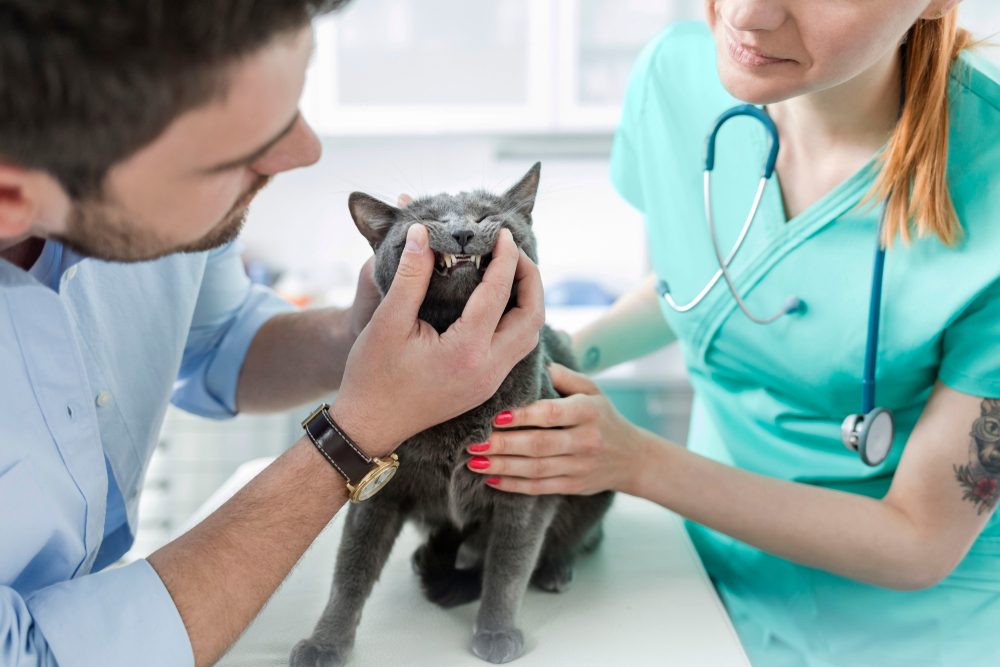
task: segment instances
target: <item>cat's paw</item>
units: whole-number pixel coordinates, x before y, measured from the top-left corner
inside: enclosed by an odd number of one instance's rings
[[[350,653],[350,647],[344,647],[321,645],[310,639],[303,639],[292,650],[289,661],[289,667],[341,667],[345,664]]]
[[[479,658],[494,664],[500,664],[510,662],[520,657],[524,651],[524,639],[521,631],[516,628],[503,631],[480,631],[475,633],[472,644],[472,650]]]
[[[531,583],[540,589],[548,592],[559,593],[565,591],[573,580],[575,571],[571,562],[550,562],[544,564],[534,572],[531,579]]]

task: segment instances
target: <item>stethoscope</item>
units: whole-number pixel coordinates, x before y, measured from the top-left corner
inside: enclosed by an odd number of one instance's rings
[[[705,287],[688,304],[680,305],[673,300],[667,282],[661,279],[657,285],[657,291],[676,312],[686,312],[698,305],[722,277],[725,281],[740,310],[753,322],[761,324],[771,323],[783,316],[805,310],[803,302],[796,296],[789,296],[780,310],[769,317],[759,318],[753,315],[739,295],[727,268],[740,248],[756,215],[766,186],[773,173],[779,149],[778,131],[771,117],[760,108],[748,104],[734,107],[723,113],[717,120],[706,142],[704,182],[704,202],[707,223],[719,269]],[[769,136],[769,152],[750,212],[730,253],[724,258],[719,247],[712,212],[711,179],[715,158],[715,144],[718,132],[726,121],[737,116],[751,116],[763,124]],[[862,413],[848,416],[841,426],[842,441],[847,448],[858,453],[862,461],[869,466],[876,466],[885,461],[893,444],[895,425],[893,414],[888,408],[874,407],[876,361],[885,252],[880,240],[887,205],[884,200],[881,205],[877,234],[862,390]]]

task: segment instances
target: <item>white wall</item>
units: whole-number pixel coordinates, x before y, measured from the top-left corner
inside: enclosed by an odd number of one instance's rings
[[[323,157],[317,166],[278,177],[255,201],[243,238],[249,256],[263,256],[273,263],[303,275],[303,281],[340,288],[330,301],[351,300],[357,272],[372,252],[352,222],[346,204],[349,193],[358,189],[394,202],[399,193],[418,195],[483,187],[500,191],[514,183],[531,165],[536,158],[498,159],[495,152],[501,139],[457,138],[325,139]],[[588,276],[619,292],[638,281],[647,269],[642,217],[615,194],[607,176],[607,158],[549,159],[542,156],[542,177],[534,215],[543,279],[549,286],[567,277]]]

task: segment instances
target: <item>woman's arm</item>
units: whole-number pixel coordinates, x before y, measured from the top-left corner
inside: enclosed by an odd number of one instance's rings
[[[572,349],[584,372],[593,373],[653,352],[677,339],[662,316],[654,286],[657,279],[655,274],[651,274],[635,288],[618,299],[603,317],[583,329],[572,337]]]
[[[956,477],[983,442],[968,435],[1000,423],[984,423],[988,411],[1000,411],[996,402],[968,396],[938,382],[909,440],[888,494],[881,500],[755,474],[704,458],[627,422],[585,376],[553,366],[553,384],[569,398],[541,402],[516,410],[509,426],[562,427],[554,430],[495,431],[490,439],[490,465],[484,471],[498,489],[526,493],[593,493],[610,488],[649,499],[690,519],[785,559],[871,584],[901,590],[921,589],[938,583],[959,563],[981,531],[997,502],[997,474],[985,474],[971,486]]]

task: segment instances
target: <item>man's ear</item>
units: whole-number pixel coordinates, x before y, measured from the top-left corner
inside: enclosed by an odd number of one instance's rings
[[[52,177],[43,172],[24,168],[0,161],[0,242],[26,237],[32,230],[36,230],[59,232],[64,224],[69,208],[69,200],[62,188]]]
[[[519,182],[504,193],[503,198],[509,208],[517,210],[529,217],[534,205],[540,178],[541,162],[536,162]]]
[[[388,232],[398,219],[401,211],[396,208],[362,192],[353,192],[349,197],[348,203],[350,212],[357,227],[369,242],[373,249],[377,249]]]

